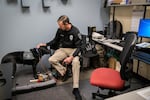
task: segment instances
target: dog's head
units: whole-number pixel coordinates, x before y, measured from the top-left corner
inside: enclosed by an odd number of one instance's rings
[[[50,48],[49,50],[47,46],[40,46],[40,48],[36,48],[30,49],[30,50],[35,58],[40,58],[45,54],[50,54],[51,53]]]

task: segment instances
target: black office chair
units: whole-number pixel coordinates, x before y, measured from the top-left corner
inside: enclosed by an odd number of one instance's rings
[[[121,67],[120,72],[117,71],[113,69],[109,68],[98,68],[93,71],[90,78],[90,84],[94,86],[98,87],[98,89],[97,93],[92,93],[92,97],[95,98],[97,97],[95,96],[101,96],[99,97],[105,98],[110,97],[116,95],[115,91],[119,91],[124,90],[130,87],[130,83],[128,86],[125,86],[125,82],[130,80],[131,76],[130,76],[131,74],[129,73],[133,70],[128,66],[127,65],[129,64],[127,64],[129,60],[131,60],[130,58],[135,46],[136,42],[137,39],[136,34],[132,33],[128,34],[127,34],[125,38],[125,44],[123,50],[120,55],[119,61],[121,65]],[[108,95],[101,94],[99,90],[100,88],[102,89],[106,89],[111,90],[108,93]]]

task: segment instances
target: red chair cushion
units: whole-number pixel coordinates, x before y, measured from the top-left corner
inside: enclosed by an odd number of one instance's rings
[[[94,70],[91,75],[90,80],[91,85],[96,86],[102,88],[117,90],[119,90],[123,88],[125,83],[125,81],[121,79],[120,73],[117,71],[113,69],[109,68],[98,68]]]

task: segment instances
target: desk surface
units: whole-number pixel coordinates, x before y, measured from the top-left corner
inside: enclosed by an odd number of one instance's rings
[[[95,41],[99,43],[107,46],[117,50],[120,51],[124,50],[122,49],[124,48],[118,45],[110,43],[112,42],[106,41],[107,40],[102,41],[99,39],[92,39]]]
[[[123,47],[120,46],[112,43],[111,41],[107,41],[107,39],[101,40],[103,39],[96,39],[94,38],[93,40],[99,43],[108,47],[110,47],[116,50],[121,51],[123,50]],[[147,54],[147,57],[146,55],[140,56],[142,57],[138,56],[137,52],[134,52],[132,56],[133,59],[136,59],[144,62],[148,64],[150,64],[150,54]],[[119,41],[116,39],[114,39],[114,41]],[[113,40],[112,38],[111,40]],[[109,39],[108,38],[108,40],[109,40]]]
[[[116,96],[109,98],[105,99],[108,100],[150,100],[150,86],[148,87],[147,87],[133,91],[126,93]]]

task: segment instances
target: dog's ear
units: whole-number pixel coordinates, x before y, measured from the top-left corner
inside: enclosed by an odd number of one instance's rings
[[[46,47],[48,46],[39,46],[41,47],[37,49],[37,48],[30,49],[30,50],[35,58],[40,58],[45,54],[50,54],[52,52]]]
[[[46,54],[50,54],[51,53],[49,49],[48,50],[47,46],[40,46],[40,48],[38,49],[41,54],[42,55]]]

